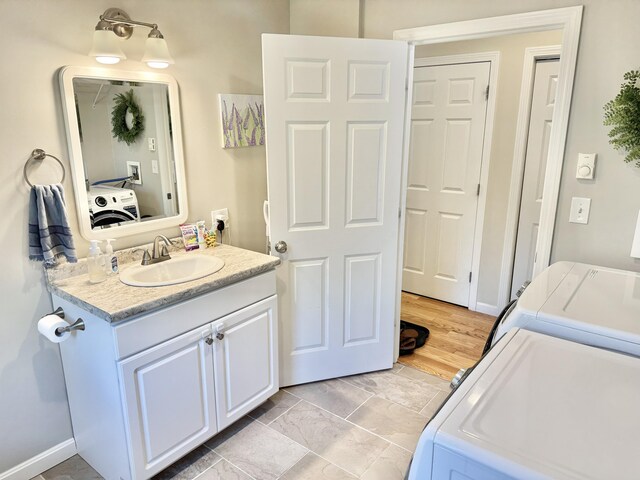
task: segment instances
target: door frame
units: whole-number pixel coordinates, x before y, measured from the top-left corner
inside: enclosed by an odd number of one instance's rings
[[[532,97],[534,84],[535,65],[538,60],[552,59],[561,56],[561,45],[551,45],[547,46],[525,48],[522,81],[516,127],[515,141],[507,213],[507,220],[504,241],[498,297],[499,305],[505,305],[509,303],[513,270],[515,263],[515,252],[521,199],[529,129]]]
[[[409,141],[409,130],[411,115],[414,58],[416,45],[443,43],[453,41],[468,40],[508,34],[563,29],[558,88],[549,148],[539,232],[536,249],[537,257],[534,267],[534,276],[541,272],[550,262],[552,241],[559,194],[560,180],[567,137],[569,113],[576,66],[583,6],[568,7],[455,22],[397,30],[393,32],[393,39],[406,41],[409,45],[408,56],[407,93],[405,107],[405,131],[400,209],[400,217],[406,207],[406,196]],[[404,254],[404,221],[400,221],[398,248],[398,269],[397,273],[395,358],[398,359],[399,347],[402,265]]]
[[[496,104],[500,53],[496,52],[483,52],[479,53],[461,54],[443,56],[416,58],[414,62],[414,68],[427,66],[490,62],[489,85],[489,95],[485,117],[482,152],[481,153],[480,188],[474,226],[471,269],[473,273],[471,281],[468,302],[468,308],[474,311],[478,309],[477,295],[480,259],[484,221],[484,214],[486,207],[486,201],[491,155]],[[404,233],[401,238],[404,245]],[[405,203],[401,212],[407,207]],[[406,190],[404,200],[406,203]],[[408,174],[408,162],[406,170]],[[399,289],[402,290],[402,282]],[[404,185],[405,191],[408,186]]]

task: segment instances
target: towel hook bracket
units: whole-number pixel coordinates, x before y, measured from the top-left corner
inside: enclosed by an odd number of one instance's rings
[[[32,160],[33,161],[42,162],[47,156],[52,158],[59,164],[62,169],[62,178],[60,184],[64,182],[66,175],[65,167],[61,161],[56,157],[52,155],[47,153],[43,149],[37,148],[32,151],[32,152],[29,158],[25,163],[23,170],[23,175],[26,182],[31,188],[33,185],[29,180],[27,172],[28,167]]]

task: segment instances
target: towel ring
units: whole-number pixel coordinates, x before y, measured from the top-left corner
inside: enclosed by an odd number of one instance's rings
[[[31,161],[34,160],[41,162],[48,156],[56,160],[62,169],[62,178],[60,183],[63,183],[65,178],[66,173],[65,168],[62,162],[56,157],[50,154],[47,154],[43,149],[36,148],[32,152],[29,158],[25,163],[23,170],[23,175],[26,182],[31,188],[34,185],[29,181],[27,173],[27,169]]]

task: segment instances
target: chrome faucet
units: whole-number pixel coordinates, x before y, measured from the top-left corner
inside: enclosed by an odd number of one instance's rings
[[[154,240],[151,258],[151,264],[156,263],[168,260],[171,258],[168,251],[167,247],[172,246],[172,241],[163,235],[157,235]],[[159,250],[160,245],[160,241],[163,241],[164,243],[161,250]]]
[[[153,242],[153,246],[151,256],[147,249],[136,249],[133,251],[143,251],[143,256],[142,260],[141,265],[149,265],[157,263],[171,259],[167,247],[172,245],[173,242],[163,235],[157,235]],[[160,246],[160,241],[164,242],[164,245]]]

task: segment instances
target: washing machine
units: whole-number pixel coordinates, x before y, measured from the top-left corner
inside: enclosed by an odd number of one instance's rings
[[[640,358],[516,328],[506,333],[463,380],[427,425],[420,438],[408,474],[408,480],[451,479],[469,480],[532,479],[637,479],[640,471]]]
[[[92,228],[107,228],[116,224],[121,224],[127,222],[140,221],[140,217],[138,203],[135,192],[131,189],[106,186],[90,186],[88,193],[88,201]]]
[[[494,344],[511,329],[517,327],[585,344],[640,356],[640,273],[573,262],[562,261],[549,266],[526,287],[519,298],[497,322],[487,347]]]

